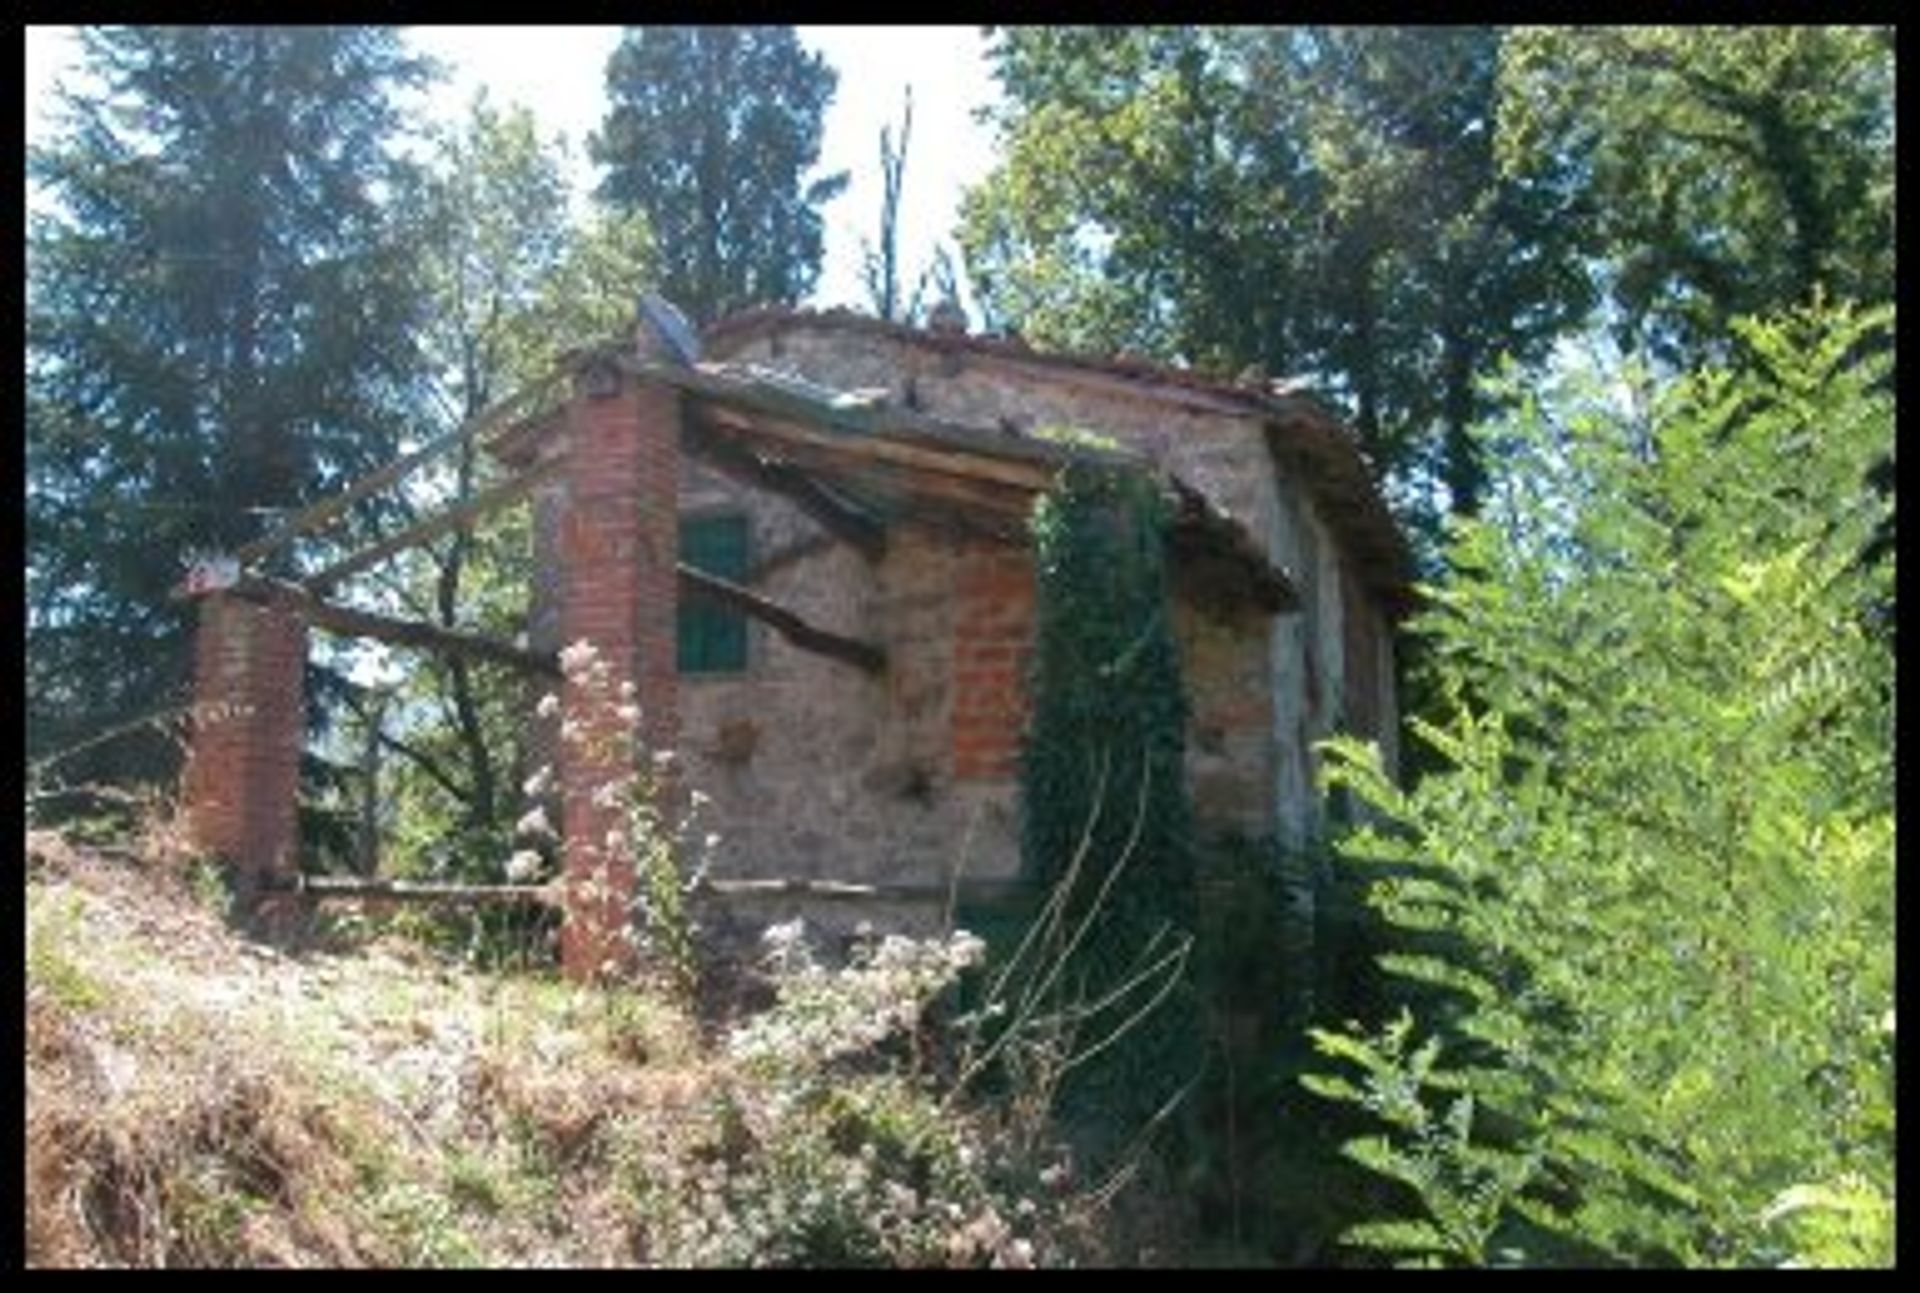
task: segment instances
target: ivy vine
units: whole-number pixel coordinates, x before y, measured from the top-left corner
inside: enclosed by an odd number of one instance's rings
[[[1022,755],[1022,851],[1028,875],[1048,888],[1065,885],[1063,931],[1087,924],[1062,981],[1078,1003],[1101,1002],[1136,975],[1148,950],[1176,946],[1196,927],[1195,865],[1184,763],[1188,709],[1177,643],[1170,624],[1165,541],[1170,509],[1152,480],[1136,474],[1074,465],[1037,504],[1032,521],[1037,590],[1031,717]],[[1184,972],[1174,992],[1073,1078],[1066,1100],[1119,1125],[1152,1113],[1193,1075],[1196,1040]],[[1141,990],[1119,997],[1113,1014],[1141,1006]],[[1111,1018],[1089,1025],[1095,1037],[1121,1022]]]

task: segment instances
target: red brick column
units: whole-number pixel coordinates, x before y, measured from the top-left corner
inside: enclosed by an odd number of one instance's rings
[[[1035,611],[1035,577],[1030,555],[1017,547],[980,543],[963,548],[955,581],[955,646],[952,724],[954,777],[959,780],[1007,780],[1016,775],[1023,732],[1029,709],[1025,675],[1031,652]]]
[[[567,908],[561,939],[562,970],[576,981],[624,973],[633,967],[633,944],[629,935],[635,884],[631,850],[615,833],[626,830],[625,810],[609,802],[595,802],[595,792],[632,771],[634,756],[627,723],[609,709],[620,701],[620,684],[631,683],[641,712],[640,733],[649,750],[672,749],[678,740],[676,654],[679,394],[668,387],[640,383],[600,362],[580,374],[567,416],[566,498],[558,536],[561,575],[560,636],[563,651],[582,640],[593,646],[607,670],[601,692],[570,678],[562,687],[562,712],[572,732],[561,741],[560,759]]]
[[[246,920],[278,933],[293,916],[295,900],[262,898],[261,887],[268,878],[295,876],[298,870],[297,796],[303,737],[303,674],[307,648],[307,627],[296,613],[217,594],[202,599],[195,645],[195,705],[189,753],[183,777],[182,800],[189,840],[196,849],[223,859],[232,866],[238,907]]]

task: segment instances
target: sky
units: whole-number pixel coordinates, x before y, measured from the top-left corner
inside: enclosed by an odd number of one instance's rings
[[[840,72],[839,87],[825,119],[819,174],[845,169],[852,174],[846,191],[823,209],[826,231],[822,274],[811,305],[864,305],[860,274],[862,239],[876,237],[881,188],[877,141],[882,126],[898,121],[906,86],[911,82],[915,116],[901,203],[901,243],[908,287],[940,243],[951,243],[962,188],[984,176],[992,161],[991,133],[972,119],[974,111],[997,96],[984,59],[985,42],[978,27],[799,26],[797,36]],[[604,68],[621,30],[612,26],[495,27],[442,25],[407,28],[412,44],[448,64],[450,74],[423,106],[435,121],[457,121],[475,91],[484,86],[495,103],[520,102],[534,112],[545,135],[563,134],[568,142],[576,193],[581,201],[596,177],[585,156],[585,140],[604,114]],[[77,62],[77,44],[69,28],[27,27],[27,126],[29,143],[47,124],[42,114],[54,82]]]

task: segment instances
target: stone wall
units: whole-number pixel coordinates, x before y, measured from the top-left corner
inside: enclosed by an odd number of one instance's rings
[[[715,877],[793,877],[899,883],[942,883],[965,858],[969,875],[1007,876],[1017,868],[1017,832],[1009,790],[1022,717],[1018,687],[1023,665],[1010,644],[1030,635],[1031,575],[1024,609],[1008,599],[996,615],[969,613],[1019,585],[1019,576],[959,537],[909,523],[890,528],[886,555],[875,565],[847,545],[826,542],[811,520],[783,499],[708,476],[687,499],[687,515],[736,511],[749,517],[751,587],[822,627],[885,646],[889,666],[879,677],[789,644],[774,629],[749,621],[748,669],[738,674],[682,675],[680,753],[688,785],[704,794],[697,833],[719,835],[711,861]]]
[[[677,746],[685,787],[702,795],[694,836],[717,835],[708,864],[714,877],[787,877],[944,885],[958,869],[974,879],[1008,878],[1018,872],[1017,755],[1027,708],[1023,685],[1032,624],[1033,575],[1026,554],[902,519],[889,526],[886,554],[876,563],[834,539],[788,500],[683,460],[679,480],[681,516],[739,513],[749,518],[749,586],[823,627],[884,646],[889,666],[877,677],[792,646],[767,626],[750,621],[745,672],[679,677]],[[1300,587],[1302,610],[1281,616],[1206,613],[1176,594],[1170,607],[1192,701],[1187,763],[1200,823],[1210,832],[1302,840],[1320,826],[1310,746],[1353,713],[1372,720],[1388,737],[1393,720],[1391,642],[1377,613],[1346,614],[1355,597],[1330,528],[1258,418],[1143,397],[1113,379],[1074,381],[1071,371],[988,361],[875,336],[820,330],[753,339],[718,357],[774,365],[838,388],[887,387],[895,400],[970,425],[1076,426],[1118,439],[1200,486],[1258,537]],[[759,921],[802,910],[848,923],[882,918],[880,906],[762,899],[729,904]],[[565,496],[551,488],[536,498],[536,544],[544,563],[558,558]],[[536,646],[560,645],[551,595],[536,592],[530,635]],[[1357,684],[1372,700],[1347,694]]]
[[[1174,620],[1192,703],[1187,765],[1203,827],[1301,842],[1320,826],[1311,743],[1330,733],[1345,711],[1342,560],[1335,538],[1283,454],[1276,458],[1260,419],[1193,400],[1152,398],[1107,375],[975,355],[868,333],[800,329],[750,339],[722,357],[787,369],[832,386],[886,388],[894,400],[961,423],[1030,430],[1067,425],[1111,437],[1200,488],[1265,544],[1271,558],[1294,577],[1303,598],[1300,611],[1276,617],[1240,616],[1221,623],[1175,598]],[[1376,711],[1390,709],[1391,695],[1382,695]],[[1391,667],[1375,674],[1391,682]]]

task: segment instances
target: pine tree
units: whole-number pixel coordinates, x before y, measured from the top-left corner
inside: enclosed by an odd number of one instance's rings
[[[658,239],[662,293],[702,325],[749,304],[797,302],[814,287],[823,253],[821,207],[845,188],[846,172],[807,181],[819,153],[824,114],[838,77],[819,55],[806,53],[788,27],[638,27],[629,30],[607,65],[609,112],[589,145],[590,156],[607,170],[597,195],[615,210],[645,213]]]
[[[85,30],[80,88],[64,94],[65,117],[54,142],[29,154],[29,171],[53,209],[34,218],[28,240],[28,535],[30,744],[43,750],[182,693],[191,610],[166,598],[193,548],[235,548],[283,514],[394,454],[417,396],[412,264],[390,218],[389,199],[404,177],[387,150],[402,123],[393,95],[426,75],[385,28],[113,28]],[[162,746],[102,748],[96,768],[163,778],[170,763]]]

